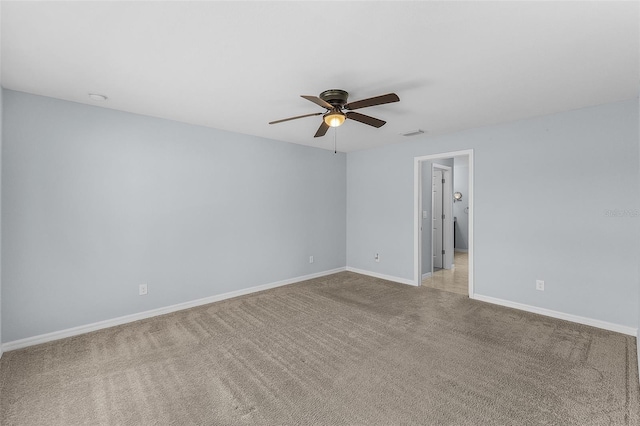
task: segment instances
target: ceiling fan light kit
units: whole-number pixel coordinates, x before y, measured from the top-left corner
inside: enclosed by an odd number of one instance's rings
[[[323,120],[314,137],[320,137],[325,135],[329,127],[337,127],[343,124],[348,118],[377,128],[382,127],[386,122],[382,120],[356,112],[352,110],[390,103],[397,102],[401,99],[395,93],[391,93],[361,100],[355,102],[347,103],[348,97],[348,92],[340,89],[331,89],[322,92],[319,96],[302,95],[300,96],[326,109],[326,113],[314,113],[273,121],[268,124],[275,124],[300,118],[319,115],[323,115]]]
[[[323,119],[326,124],[331,127],[337,127],[343,124],[346,119],[346,115],[339,110],[335,109],[330,112],[324,115]]]

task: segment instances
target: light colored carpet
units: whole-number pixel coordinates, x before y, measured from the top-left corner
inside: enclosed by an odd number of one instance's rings
[[[408,424],[445,425],[638,425],[639,401],[635,338],[474,301],[460,295],[424,287],[417,288],[346,272],[334,275],[4,354],[0,366],[0,424],[5,425],[219,425],[247,424],[270,425],[385,425]]]

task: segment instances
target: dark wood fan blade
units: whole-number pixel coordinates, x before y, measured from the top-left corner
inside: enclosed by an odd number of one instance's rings
[[[328,109],[332,109],[333,107],[332,105],[316,96],[304,95],[300,96],[324,108]]]
[[[368,107],[389,103],[397,102],[401,99],[394,93],[390,93],[388,94],[365,99],[359,101],[351,102],[343,106],[346,109],[353,110]]]
[[[386,122],[382,120],[366,115],[361,114],[356,112],[346,112],[346,116],[348,119],[352,119],[371,126],[378,128],[382,127]]]
[[[306,117],[321,115],[324,113],[320,112],[317,112],[319,113],[314,113],[303,115],[292,117],[274,121],[268,123],[270,124],[275,124],[288,121]]]
[[[329,128],[329,127],[323,120],[314,137],[320,137],[324,136]]]

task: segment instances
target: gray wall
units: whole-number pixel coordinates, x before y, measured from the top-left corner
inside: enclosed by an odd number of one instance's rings
[[[330,151],[199,127],[17,92],[4,91],[4,141],[2,163],[2,289],[3,341],[7,342],[36,335],[345,266],[346,155]],[[138,297],[138,284],[148,283],[149,295]],[[315,256],[315,263],[308,264],[309,255]]]
[[[468,183],[469,173],[468,159],[454,158],[454,193],[459,192],[463,195],[461,200],[453,203],[453,214],[456,218],[455,231],[455,249],[468,249],[468,232],[469,214],[464,210],[468,207],[469,201],[469,187]]]
[[[454,173],[453,168],[454,163],[453,159],[439,159],[436,161],[425,161],[421,162],[422,168],[422,211],[427,211],[427,218],[422,217],[422,271],[422,275],[431,272],[433,260],[432,249],[432,232],[433,224],[431,216],[432,204],[432,164],[437,164],[452,167],[452,178]]]
[[[607,217],[607,210],[639,208],[638,180],[639,160],[638,104],[635,100],[626,101],[435,137],[425,137],[415,141],[351,153],[347,157],[347,266],[412,280],[414,255],[413,216],[413,157],[473,148],[475,156],[474,174],[475,206],[474,240],[475,260],[475,293],[631,327],[638,326],[639,238],[638,217]],[[546,291],[535,290],[535,279],[546,280]],[[383,255],[380,263],[375,263],[372,254],[378,251]]]

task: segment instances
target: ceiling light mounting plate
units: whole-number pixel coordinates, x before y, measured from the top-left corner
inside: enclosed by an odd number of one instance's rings
[[[337,106],[342,107],[347,103],[348,96],[348,92],[340,89],[330,89],[322,92],[319,96],[319,98],[332,105],[335,107]]]

